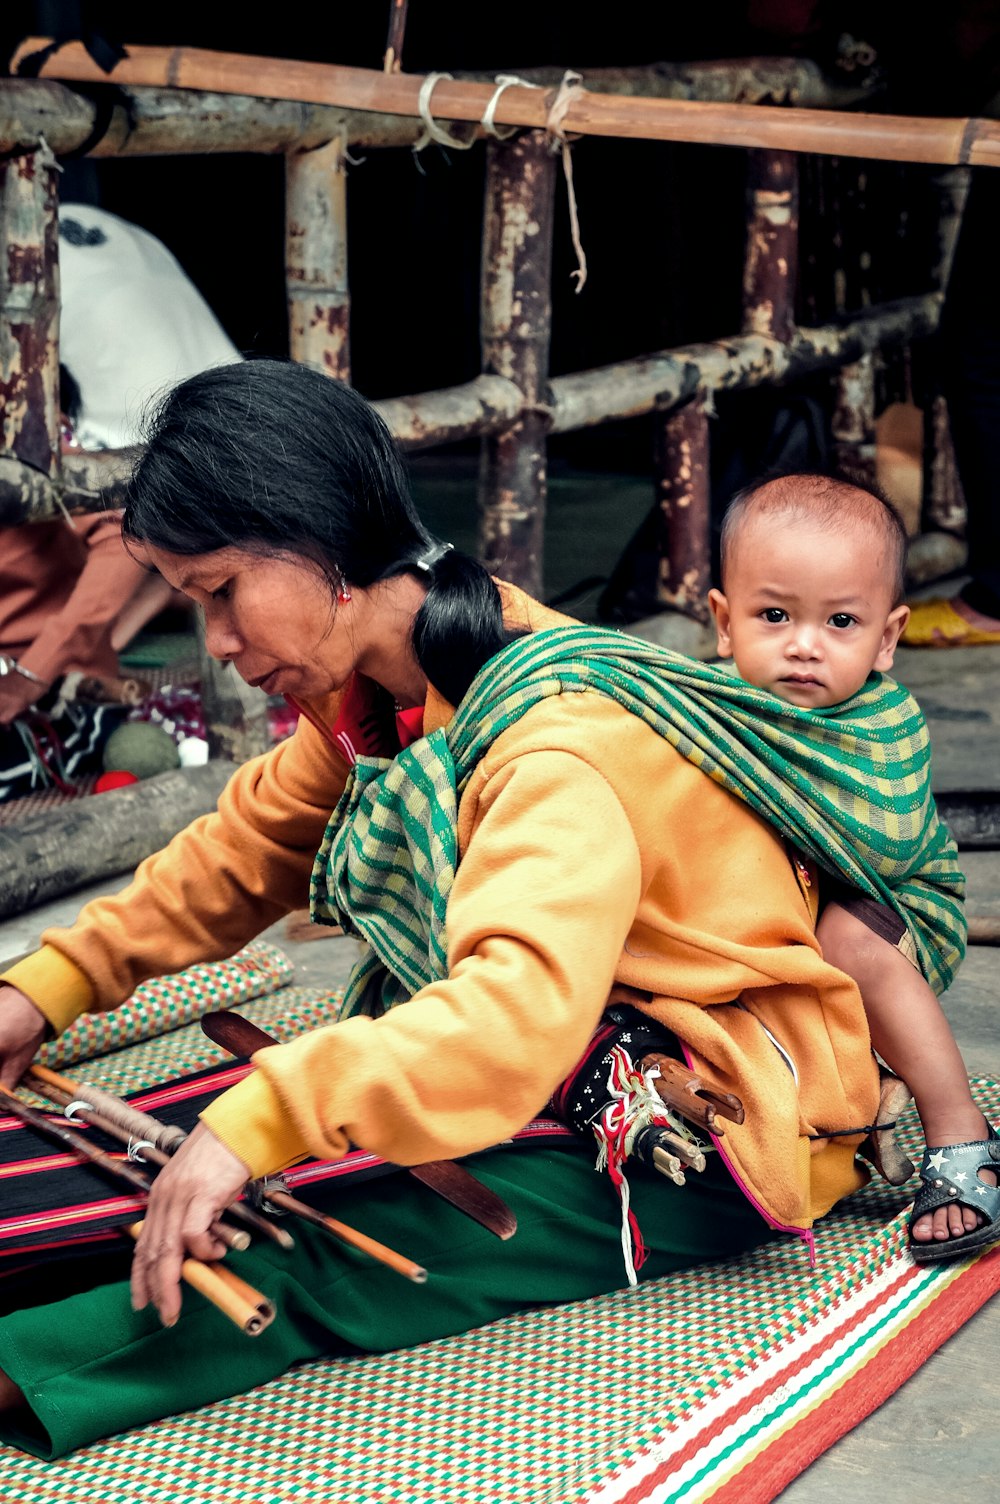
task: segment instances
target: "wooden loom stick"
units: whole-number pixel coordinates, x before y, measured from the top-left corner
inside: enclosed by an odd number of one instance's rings
[[[128,1144],[138,1137],[146,1141],[144,1157],[161,1168],[170,1156],[149,1136],[148,1128],[169,1136],[175,1150],[186,1137],[182,1130],[169,1128],[119,1099],[81,1083],[77,1083],[42,1066],[32,1065],[24,1078],[29,1086],[62,1108],[74,1101],[79,1104],[80,1115],[94,1126]],[[275,1243],[286,1251],[294,1247],[294,1241],[289,1233],[270,1218],[240,1201],[235,1201],[226,1209],[227,1214],[251,1230]],[[92,1095],[99,1095],[112,1104],[116,1110],[114,1116],[102,1111],[85,1098]],[[247,1244],[233,1243],[226,1246],[238,1248]]]
[[[106,1174],[125,1182],[135,1190],[148,1195],[152,1178],[130,1161],[120,1161],[90,1142],[84,1135],[64,1124],[55,1123],[23,1102],[5,1087],[0,1086],[0,1106],[4,1106],[23,1122],[40,1134],[62,1144],[78,1157],[91,1163]],[[250,1238],[245,1231],[229,1227],[217,1220],[210,1223],[209,1232],[228,1248],[242,1251],[249,1246]]]
[[[886,160],[971,165],[1000,165],[1000,123],[976,118],[933,118],[703,101],[651,99],[584,91],[572,100],[560,125],[569,134],[768,148]],[[92,60],[81,42],[65,42],[43,61],[38,76],[91,83],[164,86],[306,102],[415,118],[420,114],[419,96],[425,77],[328,64],[234,54],[186,47],[130,46],[108,75]],[[440,77],[432,96],[435,118],[479,123],[496,90],[496,84]],[[495,124],[545,129],[554,92],[512,85],[495,101]],[[27,56],[52,45],[51,39],[31,37],[20,44],[11,62],[13,73]]]
[[[198,1291],[249,1336],[259,1335],[274,1319],[276,1312],[274,1304],[267,1298],[218,1262],[205,1262],[186,1256],[181,1265],[181,1276],[185,1283]],[[134,1239],[138,1239],[144,1223],[140,1220],[125,1226],[124,1231]]]
[[[426,1282],[427,1272],[420,1265],[342,1222],[326,1216],[282,1190],[265,1191],[263,1199],[270,1204],[323,1228],[334,1236],[364,1252],[374,1259],[417,1283]],[[137,1111],[110,1094],[83,1083],[77,1083],[44,1067],[32,1065],[25,1078],[30,1086],[34,1081],[77,1099],[84,1100],[89,1096],[109,1104],[117,1119],[119,1128],[147,1136],[179,1133],[181,1142],[186,1137],[180,1129],[166,1129],[156,1119]],[[173,1140],[175,1149],[179,1144]]]

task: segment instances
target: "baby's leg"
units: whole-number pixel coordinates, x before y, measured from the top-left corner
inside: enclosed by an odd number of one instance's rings
[[[965,1065],[936,995],[908,959],[890,941],[875,933],[860,917],[833,902],[824,909],[817,931],[825,959],[854,979],[859,985],[875,1051],[910,1087],[929,1147],[984,1140],[987,1136],[986,1120],[972,1098]],[[971,1209],[951,1204],[915,1221],[912,1232],[915,1242],[941,1240],[973,1230],[981,1220]]]
[[[20,1388],[4,1373],[0,1370],[0,1412],[16,1408],[24,1403],[24,1396]]]

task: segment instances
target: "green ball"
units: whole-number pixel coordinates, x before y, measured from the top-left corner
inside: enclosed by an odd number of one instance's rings
[[[151,722],[124,723],[112,733],[104,748],[103,763],[105,771],[129,771],[141,780],[180,766],[178,749],[173,739],[160,727]]]

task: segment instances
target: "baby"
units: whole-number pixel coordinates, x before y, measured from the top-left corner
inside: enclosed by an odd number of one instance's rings
[[[739,494],[729,506],[722,529],[722,589],[709,592],[721,656],[733,658],[740,677],[790,704],[814,711],[836,706],[854,696],[873,671],[887,673],[910,612],[903,598],[906,544],[904,527],[891,505],[859,486],[824,477],[804,475],[771,480]],[[854,895],[826,903],[816,930],[825,958],[859,984],[875,1051],[912,1091],[927,1143],[911,1225],[912,1246],[919,1261],[952,1257],[1000,1238],[1000,1195],[993,1172],[979,1167],[990,1163],[993,1132],[972,1099],[965,1067],[936,995],[891,938],[884,938],[858,914],[884,916],[890,936],[895,912]]]

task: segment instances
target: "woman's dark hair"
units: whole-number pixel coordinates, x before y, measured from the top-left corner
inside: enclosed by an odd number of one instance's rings
[[[454,705],[461,700],[478,670],[514,636],[504,628],[500,595],[486,569],[471,557],[449,549],[426,573],[416,563],[434,544],[414,509],[400,455],[382,418],[355,390],[303,365],[271,360],[249,360],[207,370],[173,389],[152,417],[147,446],[128,486],[123,524],[125,538],[179,555],[196,555],[233,547],[270,556],[300,556],[321,568],[334,595],[346,581],[363,588],[411,570],[430,587],[413,626],[413,649],[426,678]]]

